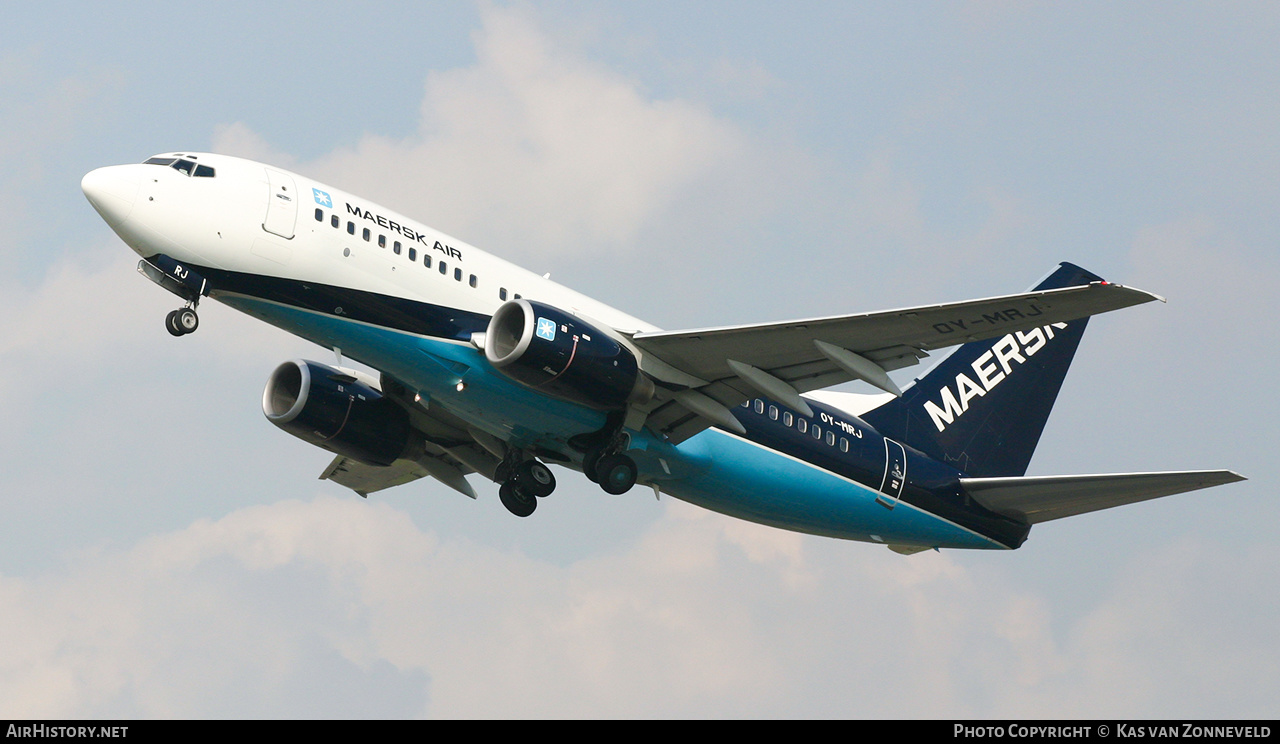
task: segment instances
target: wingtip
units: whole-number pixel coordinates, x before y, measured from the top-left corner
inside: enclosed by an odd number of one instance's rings
[[[1150,298],[1150,300],[1156,300],[1162,303],[1167,303],[1167,299],[1163,296],[1152,292],[1132,287],[1124,287],[1131,291],[1143,294]]]
[[[1130,286],[1106,282],[1100,284],[1114,286],[1126,291],[1143,295],[1147,298],[1141,302],[1157,301],[1164,303],[1168,303],[1165,297],[1149,291]]]

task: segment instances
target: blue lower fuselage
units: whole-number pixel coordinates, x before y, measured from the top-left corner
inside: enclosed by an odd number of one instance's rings
[[[629,431],[628,454],[637,462],[639,481],[677,498],[734,517],[799,532],[900,546],[1005,549],[1018,547],[1026,532],[968,503],[958,485],[960,473],[917,452],[886,440],[858,418],[813,402],[814,414],[844,422],[838,432],[816,438],[783,421],[774,402],[761,400],[733,411],[746,430],[745,437],[712,427],[675,446],[647,431]],[[417,392],[429,406],[439,406],[477,428],[520,447],[562,451],[571,437],[600,429],[605,424],[605,413],[543,395],[512,381],[494,369],[477,349],[457,338],[433,337],[238,292],[216,291],[210,295],[232,307],[386,373]],[[895,473],[903,481],[893,484],[893,465],[906,471]],[[800,415],[787,409],[785,419],[792,422]]]

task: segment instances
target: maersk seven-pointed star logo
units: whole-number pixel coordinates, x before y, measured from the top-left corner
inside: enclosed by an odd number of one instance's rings
[[[550,341],[554,341],[556,332],[556,324],[550,319],[540,317],[537,321],[536,335]]]
[[[313,188],[313,194],[315,202],[320,205],[327,208],[332,208],[332,199],[328,193],[317,188]]]

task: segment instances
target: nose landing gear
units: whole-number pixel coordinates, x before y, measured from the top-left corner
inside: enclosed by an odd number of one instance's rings
[[[181,264],[162,253],[152,257],[139,260],[138,271],[155,283],[186,301],[185,306],[168,314],[166,318],[166,328],[172,336],[181,336],[193,333],[200,324],[196,310],[201,297],[207,295],[209,287],[208,282],[199,274],[189,266]]]
[[[199,322],[194,303],[189,303],[186,307],[170,312],[166,318],[166,327],[170,334],[176,337],[192,333],[198,328]]]

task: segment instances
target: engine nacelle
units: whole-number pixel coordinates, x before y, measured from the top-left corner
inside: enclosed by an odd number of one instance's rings
[[[579,318],[549,305],[519,298],[503,304],[492,317],[485,334],[484,349],[487,360],[503,374],[524,385],[557,398],[604,411],[625,409],[629,403],[647,401],[654,393],[653,383],[640,371],[634,353],[611,336]]]
[[[263,394],[263,412],[271,422],[298,438],[340,455],[374,466],[391,465],[407,449],[411,431],[408,413],[401,407],[349,373],[311,361],[293,360],[282,364],[272,373]]]

